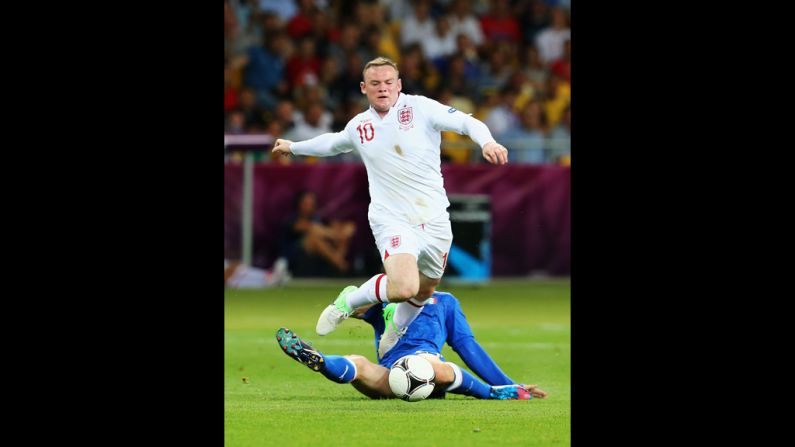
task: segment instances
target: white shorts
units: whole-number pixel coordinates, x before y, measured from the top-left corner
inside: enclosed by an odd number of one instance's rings
[[[412,225],[396,221],[388,222],[377,222],[371,219],[370,224],[375,240],[383,262],[390,255],[401,253],[408,253],[414,255],[417,261],[419,271],[426,276],[433,279],[437,279],[443,276],[448,254],[452,243],[452,233],[449,215],[447,212],[426,224]]]

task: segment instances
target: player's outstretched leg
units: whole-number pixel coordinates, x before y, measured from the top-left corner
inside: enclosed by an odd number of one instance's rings
[[[305,342],[295,333],[286,328],[280,328],[276,334],[277,341],[285,354],[315,371],[319,371],[325,367],[325,360],[323,354],[312,348],[312,346]]]
[[[316,331],[318,335],[326,335],[335,330],[337,326],[350,316],[354,309],[347,303],[347,296],[359,288],[352,285],[344,288],[340,293],[333,303],[326,307],[319,317],[316,327]]]
[[[481,399],[506,400],[528,400],[532,399],[533,395],[524,385],[518,384],[492,386],[480,380],[466,370],[451,362],[444,362],[453,370],[453,382],[447,387],[446,391],[455,394],[461,394]]]
[[[325,355],[312,347],[310,344],[304,341],[295,333],[289,329],[285,328],[280,328],[276,334],[276,338],[283,352],[300,363],[305,365],[314,371],[318,371],[330,380],[339,383],[349,383],[355,379],[357,375],[357,368],[353,361],[342,356],[330,355]]]
[[[504,400],[532,400],[532,394],[521,385],[517,384],[513,384],[511,385],[492,386],[489,395],[489,399]]]

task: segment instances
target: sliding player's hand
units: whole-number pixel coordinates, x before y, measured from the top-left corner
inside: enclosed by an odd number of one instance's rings
[[[293,142],[289,140],[281,139],[277,139],[272,150],[272,154],[273,153],[281,155],[288,155],[292,153],[290,147]]]
[[[507,163],[508,161],[507,149],[502,145],[498,143],[494,142],[490,142],[483,146],[482,150],[483,156],[486,160],[493,164],[503,165]]]

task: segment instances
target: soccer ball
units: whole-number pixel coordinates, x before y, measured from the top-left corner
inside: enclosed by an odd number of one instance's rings
[[[391,390],[397,397],[410,402],[422,400],[426,398],[433,392],[435,384],[435,374],[431,363],[426,359],[417,355],[409,355],[401,358],[394,364],[390,370],[388,379]]]

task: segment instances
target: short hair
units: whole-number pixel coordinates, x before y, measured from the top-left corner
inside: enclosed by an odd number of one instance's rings
[[[366,70],[372,67],[377,66],[383,66],[387,65],[393,67],[396,71],[399,78],[399,72],[397,64],[393,61],[387,58],[383,57],[378,57],[368,62],[367,62],[362,72],[362,80],[364,77]]]

